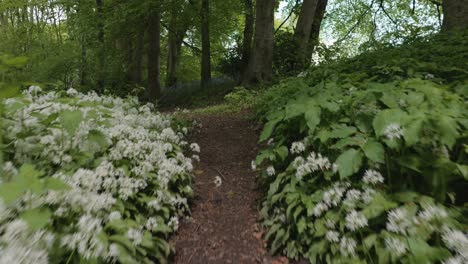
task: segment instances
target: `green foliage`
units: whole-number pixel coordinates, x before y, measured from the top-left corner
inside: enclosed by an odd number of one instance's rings
[[[266,123],[259,140],[270,142],[255,161],[257,165],[272,166],[276,174],[267,169],[262,178],[266,191],[262,207],[263,223],[269,230],[266,237],[273,252],[281,252],[292,258],[306,257],[310,262],[343,263],[432,263],[447,259],[458,252],[446,242],[441,242],[448,229],[466,230],[466,208],[460,206],[468,201],[465,191],[468,186],[465,169],[468,163],[467,146],[468,114],[465,101],[468,89],[468,72],[462,58],[468,55],[466,35],[449,37],[437,36],[396,47],[382,49],[349,60],[326,64],[311,69],[308,77],[286,79],[263,95],[258,104],[258,115]],[[389,227],[391,211],[396,215],[401,209],[409,222],[409,230],[402,233],[394,232]],[[277,151],[283,148],[290,149],[290,155],[276,155]],[[395,243],[405,249],[400,255],[393,247]],[[420,218],[432,209],[427,208],[435,208],[431,218]],[[349,221],[362,219],[361,226]],[[375,182],[367,180],[374,175]]]

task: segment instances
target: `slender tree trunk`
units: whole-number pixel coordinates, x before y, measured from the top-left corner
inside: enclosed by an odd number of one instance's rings
[[[444,18],[442,26],[442,31],[445,32],[456,30],[464,30],[468,29],[468,0],[443,0],[442,5]]]
[[[296,43],[296,47],[295,70],[301,70],[305,68],[309,64],[310,60],[307,56],[309,48],[309,44],[311,36],[314,19],[318,3],[319,0],[304,0],[302,6],[298,19],[295,30],[294,37]]]
[[[322,22],[325,15],[326,9],[328,2],[328,0],[319,0],[318,3],[315,13],[310,36],[309,44],[307,48],[307,52],[305,55],[309,60],[309,62],[311,58],[315,48],[319,43],[319,39]],[[307,67],[311,63],[308,63],[305,66]]]
[[[86,70],[87,61],[86,56],[87,58],[87,50],[85,42],[83,37],[81,45],[81,51],[80,68],[79,72],[80,78],[80,86],[85,86],[86,84],[87,74]]]
[[[103,1],[101,0],[96,0],[98,25],[98,33],[97,38],[99,47],[98,48],[98,52],[97,57],[98,55],[97,82],[97,87],[99,92],[103,92],[104,91],[105,83],[105,54],[104,31],[104,16]]]
[[[274,42],[274,16],[275,0],[257,0],[254,42],[254,46],[252,52],[249,62],[248,70],[244,77],[243,84],[249,86],[265,82],[270,82],[272,78],[273,50]]]
[[[148,89],[147,93],[151,102],[153,102],[158,99],[161,95],[160,74],[160,55],[161,51],[160,46],[160,40],[161,26],[160,22],[161,18],[159,11],[156,13],[151,15],[149,19],[148,32],[148,66]]]
[[[166,87],[174,87],[177,83],[177,68],[179,63],[180,55],[183,39],[187,30],[185,25],[181,28],[178,22],[177,17],[180,15],[177,10],[173,10],[171,15],[170,24],[168,30],[168,51],[167,64]]]
[[[140,85],[142,82],[142,74],[143,60],[144,38],[144,33],[143,31],[139,31],[136,36],[135,45],[134,47],[135,49],[133,53],[132,66],[132,80],[133,84]]]
[[[251,0],[244,0],[245,10],[245,23],[243,35],[242,58],[242,69],[246,69],[248,65],[251,54],[252,43],[254,32],[254,10],[253,1]]]
[[[202,45],[202,49],[201,72],[201,86],[204,87],[211,81],[211,53],[210,42],[209,19],[209,0],[202,0],[201,15],[201,25]]]

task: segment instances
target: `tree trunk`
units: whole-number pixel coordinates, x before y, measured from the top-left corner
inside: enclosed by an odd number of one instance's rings
[[[132,66],[132,80],[133,84],[140,85],[141,85],[142,81],[142,67],[144,43],[144,33],[143,31],[139,31],[136,36],[135,45],[135,49],[133,53]]]
[[[444,18],[442,26],[442,31],[445,32],[456,30],[464,30],[468,29],[468,0],[443,0],[442,5]]]
[[[275,0],[257,0],[254,42],[254,46],[252,52],[249,62],[248,70],[244,77],[243,84],[247,86],[265,82],[270,82],[272,78],[272,65],[273,57],[274,35],[274,18]]]
[[[202,0],[201,15],[201,29],[202,47],[201,70],[201,86],[204,87],[211,81],[211,57],[210,42],[209,19],[209,0]]]
[[[252,0],[244,0],[245,8],[245,23],[243,35],[242,58],[242,69],[246,69],[248,65],[250,56],[251,56],[252,41],[254,33],[254,8]]]
[[[304,0],[298,19],[295,30],[294,37],[296,44],[295,70],[303,70],[310,62],[310,58],[307,57],[309,46],[313,25],[318,3],[319,0]]]
[[[98,43],[98,51],[97,58],[98,56],[97,75],[97,88],[99,92],[103,92],[105,85],[105,54],[104,31],[104,17],[103,0],[96,0],[97,12],[97,21],[98,33],[97,37]]]
[[[160,25],[161,16],[159,12],[151,15],[149,19],[148,32],[148,63],[148,88],[147,93],[151,102],[153,102],[158,99],[161,95],[160,74],[160,52],[161,54],[160,44],[161,36],[160,38],[161,28],[161,23]]]
[[[180,14],[176,11],[172,11],[170,23],[168,30],[168,51],[167,64],[166,87],[174,87],[177,83],[177,69],[180,57],[183,39],[187,30],[185,24],[182,29],[177,20],[177,18]]]
[[[306,58],[308,58],[310,62],[310,58],[311,58],[315,48],[319,43],[319,39],[322,22],[326,11],[327,3],[328,5],[328,0],[319,0],[317,6],[315,13],[310,36],[309,44],[307,48]],[[306,63],[305,67],[309,66],[310,63]]]

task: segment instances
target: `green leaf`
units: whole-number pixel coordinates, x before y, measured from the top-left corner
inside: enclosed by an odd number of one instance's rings
[[[61,191],[64,190],[69,190],[71,187],[67,184],[61,180],[56,178],[48,177],[45,181],[46,188],[49,190]]]
[[[275,127],[280,120],[279,119],[275,119],[266,123],[260,136],[259,141],[260,142],[262,142],[268,139],[273,133]]]
[[[369,205],[362,211],[363,214],[366,218],[371,219],[379,216],[383,213],[398,206],[399,205],[395,203],[386,199],[382,194],[378,193],[376,193],[373,198],[373,199]]]
[[[384,148],[382,144],[378,142],[373,140],[369,140],[362,148],[366,157],[373,161],[377,163],[384,163],[385,157],[385,152]]]
[[[20,214],[20,217],[28,223],[28,226],[33,230],[38,230],[43,228],[46,227],[50,220],[52,215],[49,209],[47,209],[35,208],[24,212]]]
[[[341,178],[345,178],[350,176],[359,171],[360,168],[362,164],[362,158],[363,156],[361,151],[359,150],[353,149],[349,149],[340,155],[336,161],[336,163],[338,166],[338,170]]]
[[[340,125],[342,126],[338,126],[331,131],[330,133],[330,137],[333,138],[345,138],[350,136],[357,132],[357,128],[350,126]]]
[[[283,162],[287,157],[289,152],[287,147],[286,146],[282,146],[280,147],[275,149],[275,151],[278,155]]]
[[[94,143],[102,148],[100,149],[106,149],[110,146],[110,142],[108,142],[107,138],[101,131],[95,130],[90,130],[88,136],[88,140],[93,143]]]
[[[398,109],[387,109],[379,112],[375,117],[373,121],[373,125],[375,132],[377,136],[381,136],[385,133],[384,132],[388,125],[395,123],[398,124],[403,127],[407,120],[408,115],[405,111]]]
[[[64,110],[59,114],[59,118],[60,122],[63,127],[70,135],[74,135],[83,120],[83,116],[81,111],[79,110],[73,110],[75,111],[68,110]]]
[[[321,111],[320,107],[314,106],[310,107],[309,107],[307,111],[305,113],[305,118],[307,125],[309,129],[309,133],[312,134],[315,130],[317,126],[320,122],[320,119]]]
[[[458,127],[456,120],[448,116],[443,115],[439,115],[437,119],[438,120],[434,120],[437,129],[440,134],[440,139],[443,144],[445,144],[451,148],[455,143],[458,136],[459,136]]]

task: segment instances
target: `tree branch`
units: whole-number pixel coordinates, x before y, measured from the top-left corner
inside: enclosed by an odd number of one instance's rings
[[[372,1],[367,8],[360,16],[358,19],[358,20],[348,31],[343,37],[338,40],[337,40],[336,44],[338,44],[345,40],[355,29],[362,21],[367,14],[372,8],[375,2],[375,0],[372,0]]]
[[[295,4],[292,8],[290,12],[286,18],[278,27],[275,31],[274,34],[276,34],[281,28],[290,18],[299,4],[299,0],[296,0]]]
[[[192,49],[193,52],[197,53],[201,53],[201,49],[183,40],[182,41],[183,44],[191,49]],[[177,32],[169,27],[169,26],[162,22],[161,21],[161,25],[167,30],[172,33],[178,34],[177,33]]]

